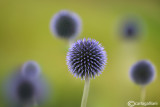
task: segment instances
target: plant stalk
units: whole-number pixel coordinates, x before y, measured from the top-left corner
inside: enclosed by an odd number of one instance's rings
[[[83,94],[81,105],[81,107],[86,107],[87,103],[87,100],[89,92],[90,82],[90,78],[87,76],[85,79],[85,84]]]
[[[146,87],[144,86],[142,86],[141,93],[141,102],[144,102],[145,101],[146,91]]]

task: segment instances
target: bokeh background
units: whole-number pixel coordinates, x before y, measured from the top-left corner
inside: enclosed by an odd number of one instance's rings
[[[49,25],[52,16],[59,11],[65,9],[76,12],[82,18],[83,26],[83,31],[77,39],[85,38],[93,38],[101,42],[108,54],[108,63],[102,75],[91,80],[90,90],[88,100],[87,107],[126,107],[129,100],[139,101],[141,89],[131,81],[128,75],[128,72],[131,66],[137,61],[143,59],[149,59],[155,66],[157,75],[154,82],[147,86],[147,90],[146,101],[156,102],[160,103],[160,77],[159,73],[160,69],[160,0],[118,0],[120,1],[112,0],[94,0],[90,1],[82,0],[0,0],[0,85],[0,89],[3,88],[2,84],[4,79],[18,66],[29,60],[34,60],[39,63],[50,88],[49,94],[48,98],[42,107],[80,107],[84,83],[81,79],[77,79],[69,72],[66,64],[67,42],[54,37],[50,32]],[[122,27],[119,23],[122,18],[131,15],[139,18],[142,22],[142,39],[135,42],[125,41],[118,39],[119,34],[117,28]],[[0,93],[0,107],[6,107],[7,103],[4,98],[2,93]]]

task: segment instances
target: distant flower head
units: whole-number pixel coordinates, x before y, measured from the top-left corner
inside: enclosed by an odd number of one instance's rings
[[[144,26],[141,25],[143,25],[142,20],[139,20],[141,19],[133,16],[129,16],[131,17],[125,17],[120,23],[120,25],[118,29],[119,29],[118,35],[120,34],[122,39],[127,40],[137,40],[139,39],[144,35],[142,34],[144,30]]]
[[[46,96],[46,92],[45,92],[47,88],[46,89],[45,84],[40,74],[40,72],[39,65],[35,62],[33,61],[29,61],[25,63],[24,64],[20,70],[15,70],[19,72],[16,72],[8,78],[8,80],[5,84],[5,89],[7,100],[11,101],[12,103],[18,106],[32,106],[36,103],[38,104],[42,102],[43,102],[43,98]]]
[[[133,81],[137,84],[142,85],[146,85],[153,81],[155,77],[155,70],[153,65],[149,61],[143,60],[138,62],[134,65],[133,65],[130,71],[130,76]]]
[[[136,37],[138,32],[138,28],[136,24],[137,23],[130,22],[126,23],[126,25],[124,27],[123,32],[125,37],[128,38],[132,38]]]
[[[34,82],[27,79],[25,79],[21,78],[17,84],[15,84],[16,88],[15,86],[15,93],[18,101],[22,103],[28,103],[33,101],[34,99],[35,96],[36,98],[36,84]]]
[[[51,21],[50,25],[52,33],[58,37],[66,39],[70,39],[74,38],[79,35],[79,34],[81,31],[81,20],[79,16],[75,13],[74,13],[70,11],[64,10],[62,11],[61,11],[54,15],[54,16]]]
[[[78,76],[82,78],[83,79],[85,79],[85,77],[91,77],[89,78],[95,77],[96,73],[98,75],[103,70],[106,63],[107,58],[106,57],[106,53],[100,43],[95,40],[87,39],[89,40],[84,39],[83,40],[79,40],[73,44],[69,51],[67,55],[67,64],[70,70],[74,75],[78,77]]]
[[[23,76],[26,76],[30,78],[34,78],[39,77],[41,71],[39,65],[34,61],[29,61],[23,64],[21,72]]]

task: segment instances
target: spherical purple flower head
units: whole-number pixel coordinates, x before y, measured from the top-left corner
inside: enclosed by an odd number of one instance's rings
[[[25,72],[21,70],[28,70],[31,68],[30,63],[33,63],[33,61],[29,61],[25,63],[24,64],[20,70],[20,72],[18,72],[10,77],[10,78],[7,83],[6,91],[9,101],[14,102],[12,103],[20,106],[32,105],[34,105],[36,103],[41,103],[43,99],[44,96],[45,98],[45,89],[44,87],[45,85],[40,75],[28,75],[31,72]],[[34,62],[35,63],[37,64],[38,63]],[[30,70],[33,71],[33,69]],[[35,74],[35,72],[33,73]],[[26,75],[24,75],[25,73]],[[27,64],[29,65],[26,65]],[[25,69],[24,68],[25,66]]]
[[[130,71],[130,76],[133,81],[137,84],[142,85],[146,85],[153,81],[155,77],[155,71],[154,67],[149,61],[143,60],[138,62],[134,65],[133,65]]]
[[[52,33],[58,37],[66,39],[71,39],[76,37],[81,31],[81,20],[79,16],[75,13],[74,13],[70,11],[64,10],[62,11],[61,11],[54,15],[54,16],[51,21],[50,25]]]
[[[138,36],[136,34],[138,31],[136,24],[132,22],[129,23],[127,23],[124,27],[126,28],[122,29],[125,31],[123,31],[125,36],[128,38],[133,38],[134,36]]]
[[[133,18],[128,18],[124,20],[121,24],[120,31],[122,38],[128,40],[135,40],[140,38],[141,35],[142,37],[142,28],[141,21],[136,18],[131,17]]]
[[[26,78],[19,74],[17,74],[13,76],[8,82],[6,89],[7,96],[8,100],[12,102],[12,104],[19,105],[33,105],[35,102],[38,103],[37,100],[38,102],[40,98],[38,94],[40,94],[40,92],[39,88],[41,88],[41,86],[38,80],[36,79],[34,80],[33,78],[32,80],[28,78]]]
[[[26,76],[30,78],[35,78],[40,76],[40,71],[41,73],[40,68],[40,66],[34,61],[29,61],[23,64],[21,72],[23,76]]]
[[[106,63],[107,58],[106,57],[106,53],[100,43],[95,40],[87,39],[89,40],[83,39],[83,40],[79,40],[73,44],[72,43],[72,47],[69,50],[68,54],[67,55],[67,64],[70,70],[75,76],[80,77],[85,79],[85,77],[91,77],[89,78],[95,77],[96,73],[98,76],[104,68],[104,67]]]
[[[33,102],[31,101],[35,99],[34,98],[36,95],[36,88],[34,82],[27,79],[22,79],[17,83],[19,84],[15,84],[18,86],[15,87],[15,91],[17,95],[16,96],[19,102],[26,103]]]

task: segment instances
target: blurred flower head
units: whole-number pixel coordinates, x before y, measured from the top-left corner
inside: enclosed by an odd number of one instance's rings
[[[140,61],[133,65],[130,71],[130,76],[133,82],[135,82],[137,84],[142,85],[146,85],[153,81],[155,77],[155,69],[151,62],[150,62],[146,60],[141,60],[143,61]]]
[[[132,39],[136,38],[138,35],[139,30],[138,26],[135,22],[129,21],[125,23],[124,24],[122,30],[122,32],[125,38]]]
[[[89,40],[84,39],[83,40],[79,40],[73,44],[72,45],[67,55],[67,64],[70,70],[75,76],[80,77],[83,79],[85,79],[85,77],[91,77],[89,78],[95,77],[96,73],[98,75],[103,70],[106,63],[107,57],[106,58],[106,53],[100,43],[95,40],[87,39]]]
[[[55,14],[52,19],[50,25],[51,31],[55,36],[66,39],[70,39],[74,38],[79,35],[79,32],[80,34],[82,28],[80,27],[82,26],[80,17],[75,13],[70,11],[64,10],[62,11],[61,11]]]
[[[41,73],[40,68],[40,66],[34,61],[29,61],[23,64],[21,72],[23,76],[30,78],[35,78],[40,76],[40,71]]]
[[[121,39],[124,40],[138,40],[142,38],[143,35],[144,37],[144,28],[143,24],[144,25],[142,20],[139,20],[141,19],[133,15],[130,16],[128,16],[121,18],[119,19],[121,19],[118,26],[118,30],[117,35],[120,36]]]
[[[39,66],[36,62],[32,61],[28,61],[22,65],[22,68],[10,76],[6,83],[5,88],[6,96],[8,99],[8,101],[12,102],[13,105],[22,106],[31,106],[39,104],[43,101],[44,97],[46,97],[46,88],[43,80],[40,74],[40,70]]]

